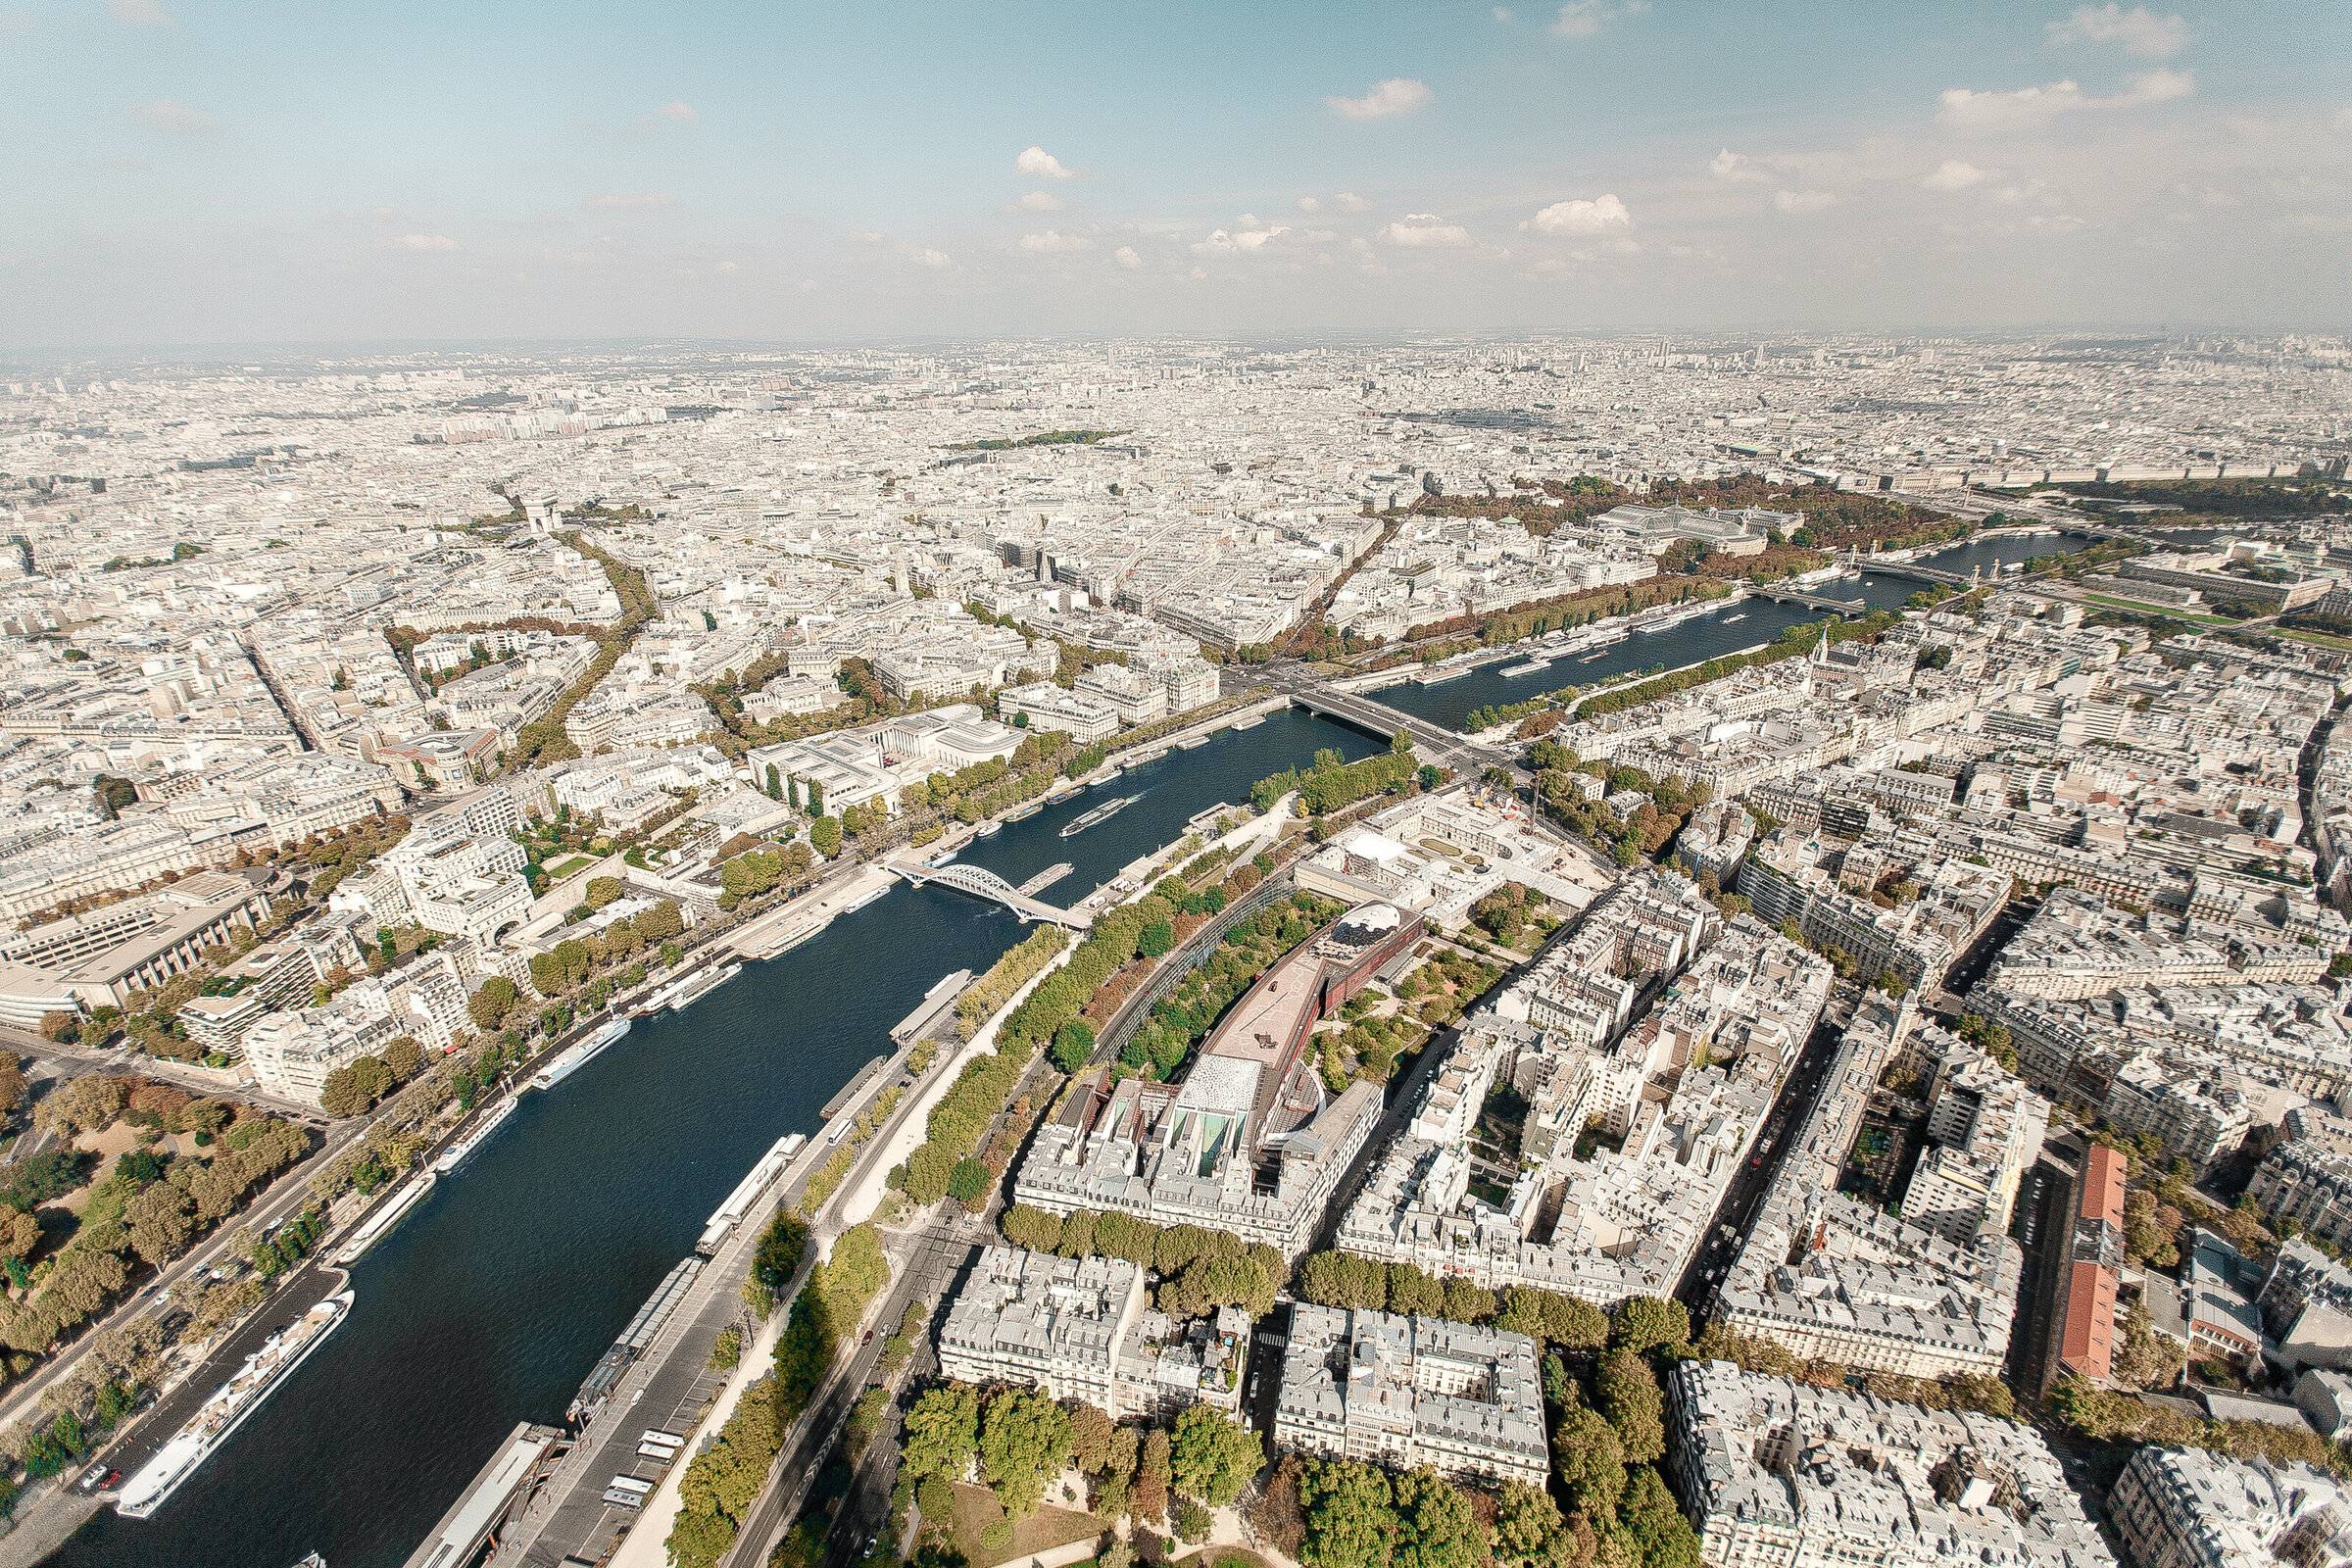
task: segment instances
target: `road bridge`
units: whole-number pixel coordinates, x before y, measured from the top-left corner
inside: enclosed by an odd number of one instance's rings
[[[1858,616],[1868,613],[1868,601],[1860,597],[1842,600],[1782,585],[1751,586],[1747,596],[1813,610],[1823,610],[1846,616]]]
[[[1848,550],[1839,560],[1839,564],[1848,570],[1923,581],[1967,591],[1985,585],[1978,570],[1965,574],[1929,567],[1910,561],[1889,561]]]
[[[1089,911],[1068,909],[1049,905],[1022,892],[996,873],[979,866],[956,862],[935,867],[918,860],[895,860],[888,863],[890,869],[916,886],[935,883],[977,898],[1001,903],[1025,922],[1044,921],[1078,930],[1090,929],[1095,916]]]
[[[1475,774],[1492,765],[1511,766],[1513,760],[1508,753],[1474,742],[1455,732],[1357,693],[1340,691],[1318,681],[1298,680],[1288,693],[1295,705],[1388,739],[1401,728],[1413,738],[1415,754],[1423,760],[1449,767],[1458,773]]]

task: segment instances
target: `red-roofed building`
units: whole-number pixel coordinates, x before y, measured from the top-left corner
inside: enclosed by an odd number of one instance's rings
[[[2080,1180],[2065,1275],[2058,1365],[2059,1374],[2073,1373],[2103,1387],[2109,1377],[2117,1326],[2116,1300],[2124,1250],[2124,1211],[2127,1162],[2124,1154],[2103,1145],[2090,1147]]]

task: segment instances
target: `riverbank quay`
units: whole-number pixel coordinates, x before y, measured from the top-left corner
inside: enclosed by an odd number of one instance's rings
[[[995,1052],[1001,1026],[1037,987],[1068,961],[1074,942],[1031,977],[964,1043],[933,1062],[915,1093],[905,1097],[882,1127],[862,1146],[848,1177],[809,1219],[810,1242],[801,1267],[753,1336],[741,1362],[707,1406],[699,1407],[694,1425],[668,1428],[688,1437],[680,1457],[689,1458],[732,1417],[743,1394],[767,1373],[791,1305],[814,1262],[843,1231],[873,1216],[887,1188],[888,1173],[925,1140],[930,1110],[954,1084],[970,1058]],[[861,1335],[872,1324],[896,1322],[889,1311],[903,1312],[913,1278],[943,1286],[984,1237],[985,1226],[954,1205],[943,1204],[926,1224],[884,1243],[893,1270],[893,1290],[881,1293],[844,1342],[851,1350],[867,1349]],[[802,1487],[773,1510],[789,1521],[837,1431],[844,1404],[836,1396],[843,1371],[839,1358],[817,1394],[785,1436],[761,1501],[767,1502],[797,1464]],[[658,1568],[665,1561],[664,1543],[676,1518],[685,1464],[671,1464],[630,1527],[611,1563]],[[812,1141],[779,1200],[779,1206],[795,1202],[815,1163],[834,1147]],[[838,1109],[834,1118],[856,1118],[898,1074],[883,1073],[858,1104]],[[759,1535],[748,1520],[736,1552]],[[499,1560],[539,1564],[537,1556]],[[813,1456],[801,1452],[816,1444]]]

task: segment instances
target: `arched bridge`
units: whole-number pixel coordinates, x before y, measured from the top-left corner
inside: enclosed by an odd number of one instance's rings
[[[916,885],[935,883],[974,897],[1004,905],[1024,921],[1046,921],[1081,931],[1092,926],[1092,913],[1058,907],[1028,896],[996,873],[979,866],[958,862],[934,867],[917,860],[891,861],[890,869]]]

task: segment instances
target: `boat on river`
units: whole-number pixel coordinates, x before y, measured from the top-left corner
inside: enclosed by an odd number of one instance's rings
[[[510,1097],[491,1109],[475,1127],[448,1147],[432,1167],[436,1174],[445,1175],[451,1172],[485,1142],[516,1109],[516,1102]]]
[[[1206,745],[1209,739],[1208,735],[1195,735],[1180,740],[1175,743],[1176,749],[1184,751],[1193,751]]]
[[[1026,820],[1040,813],[1045,808],[1046,802],[1034,802],[1008,814],[1004,820],[1009,823]]]
[[[1539,659],[1504,667],[1498,672],[1502,678],[1514,678],[1540,672],[1549,668],[1551,662],[1547,659]]]
[[[974,839],[982,839],[991,837],[1001,831],[1003,823],[999,821],[992,820],[981,825],[975,830]]]
[[[1259,726],[1263,721],[1262,715],[1254,715],[1237,721],[1230,727],[1236,731],[1246,731]]]
[[[194,1416],[124,1486],[116,1505],[120,1515],[142,1519],[151,1516],[346,1318],[355,1296],[346,1290],[318,1303],[293,1324],[274,1332],[198,1410]]]
[[[1060,830],[1060,836],[1066,838],[1082,832],[1098,824],[1140,799],[1141,795],[1114,799],[1093,808],[1074,819]]]
[[[1058,805],[1074,797],[1083,791],[1084,786],[1075,784],[1050,794],[1046,799],[1045,805]]]
[[[1429,686],[1459,678],[1471,672],[1467,666],[1456,668],[1426,672],[1416,677],[1418,684]]]

